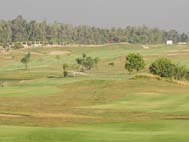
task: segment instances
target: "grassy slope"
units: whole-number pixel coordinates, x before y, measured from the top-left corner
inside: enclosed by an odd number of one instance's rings
[[[0,56],[0,79],[5,80],[5,87],[0,88],[0,114],[15,114],[15,117],[11,116],[0,117],[0,141],[5,142],[52,142],[89,142],[125,141],[132,142],[143,141],[165,142],[169,141],[174,142],[180,141],[184,142],[189,140],[187,127],[189,124],[187,120],[189,117],[188,109],[189,89],[169,82],[150,79],[143,79],[131,80],[132,75],[128,75],[125,71],[123,67],[125,55],[131,52],[139,52],[144,55],[146,61],[149,63],[157,57],[166,56],[189,67],[188,57],[189,51],[187,46],[150,46],[150,49],[142,49],[140,45],[129,45],[117,44],[98,48],[66,48],[26,49],[36,53],[32,56],[31,71],[26,71],[22,70],[23,66],[18,62],[26,50],[22,50],[16,51]],[[91,76],[62,79],[63,78],[49,79],[46,77],[50,75],[62,76],[60,63],[65,62],[70,64],[69,70],[73,70],[72,63],[75,58],[80,56],[83,52],[101,59],[98,67],[90,72]],[[61,55],[58,62],[56,57],[48,54],[54,50],[61,51],[70,51],[71,55]],[[115,67],[108,67],[108,63],[113,61],[116,63]]]

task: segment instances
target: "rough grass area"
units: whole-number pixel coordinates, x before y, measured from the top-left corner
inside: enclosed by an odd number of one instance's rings
[[[127,44],[119,44],[107,45],[99,47],[75,47],[53,48],[35,48],[18,50],[0,54],[0,142],[124,142],[189,142],[189,103],[189,91],[188,82],[177,82],[168,80],[155,76],[149,75],[147,68],[152,61],[160,57],[167,57],[179,63],[189,67],[189,46],[183,45],[184,46],[147,45],[148,48],[144,48],[144,45],[131,45]],[[63,78],[62,69],[62,64],[65,63],[69,64],[68,72],[79,72],[75,62],[75,58],[80,57],[82,53],[95,57],[101,58],[98,66],[87,72],[85,76],[81,75],[74,77]],[[143,55],[147,64],[146,70],[136,76],[136,73],[130,74],[124,69],[125,56],[132,52],[137,52]],[[24,70],[24,65],[19,62],[26,51],[31,51],[32,55],[29,70]],[[116,66],[108,66],[110,62],[114,62]]]

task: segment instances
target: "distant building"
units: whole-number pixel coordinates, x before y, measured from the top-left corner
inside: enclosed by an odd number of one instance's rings
[[[166,43],[168,45],[173,45],[173,41],[171,40],[167,40]]]

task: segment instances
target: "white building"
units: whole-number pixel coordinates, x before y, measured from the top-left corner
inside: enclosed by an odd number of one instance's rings
[[[168,45],[173,45],[173,41],[171,40],[167,40],[166,43]]]

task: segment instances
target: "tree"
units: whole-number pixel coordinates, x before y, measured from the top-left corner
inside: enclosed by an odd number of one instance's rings
[[[180,41],[183,42],[187,42],[188,40],[188,35],[184,33],[182,33],[180,37]]]
[[[145,63],[143,57],[143,56],[138,53],[130,53],[126,58],[125,65],[125,69],[126,69],[130,72],[137,71],[138,72],[143,69],[144,69],[145,65]]]
[[[29,52],[25,53],[24,57],[21,59],[21,64],[22,62],[25,66],[26,71],[28,68],[28,63],[30,62],[31,54],[32,53]]]
[[[86,58],[83,63],[84,63],[84,65],[85,69],[90,70],[94,67],[95,63],[95,59],[93,59],[93,58],[89,56],[87,57]]]
[[[21,15],[10,21],[8,20],[0,20],[0,43],[9,42],[31,42],[35,43],[36,42],[40,42],[52,44],[66,44],[70,43],[81,44],[94,44],[115,43],[119,42],[140,43],[150,43],[148,44],[157,43],[165,43],[166,40],[170,39],[175,42],[184,42],[188,41],[188,35],[184,33],[181,34],[174,30],[167,31],[154,28],[149,28],[146,26],[139,26],[135,27],[129,26],[125,28],[113,28],[109,29],[99,28],[87,26],[74,26],[67,24],[55,22],[50,24],[46,21],[39,22],[34,20],[29,21],[25,20]]]
[[[165,58],[161,58],[156,60],[150,65],[149,69],[152,74],[157,75],[161,77],[168,77],[170,78],[174,76],[175,70],[175,64],[173,63],[172,62],[170,59]]]
[[[67,68],[69,67],[68,64],[63,64],[62,66],[63,72],[63,76],[66,77],[68,76],[68,73]]]
[[[79,66],[80,66],[81,70],[81,71],[90,70],[96,65],[98,64],[99,60],[96,56],[96,58],[92,58],[91,56],[88,56],[84,53],[83,53],[81,58],[76,58],[76,61]]]

